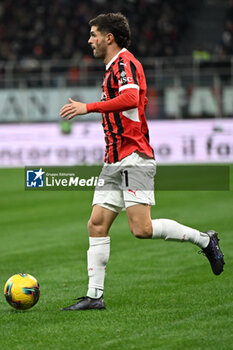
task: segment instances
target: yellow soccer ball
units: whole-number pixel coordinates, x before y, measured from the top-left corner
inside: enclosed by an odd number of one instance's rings
[[[24,273],[20,273],[14,275],[8,279],[4,287],[4,294],[7,301],[11,306],[19,310],[23,310],[28,309],[35,305],[38,301],[40,296],[40,287],[38,282],[35,277],[31,276],[30,274]]]

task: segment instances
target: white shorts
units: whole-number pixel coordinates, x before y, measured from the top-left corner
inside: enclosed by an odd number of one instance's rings
[[[154,159],[144,157],[136,152],[135,152],[116,163],[110,164],[104,164],[103,168],[99,177],[99,179],[104,179],[104,185],[101,187],[96,187],[94,194],[92,205],[98,204],[103,207],[118,213],[128,207],[139,204],[143,204],[151,206],[155,204],[154,191],[154,178],[156,171],[156,163]]]

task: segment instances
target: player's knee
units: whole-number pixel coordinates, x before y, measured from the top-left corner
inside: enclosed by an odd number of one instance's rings
[[[151,238],[152,236],[152,229],[150,224],[146,224],[148,225],[144,225],[143,227],[139,225],[134,225],[136,226],[131,227],[131,231],[133,235],[137,238],[144,239]]]
[[[100,230],[100,226],[96,221],[91,218],[90,218],[88,222],[88,231],[90,236],[94,234],[98,234],[99,230]]]
[[[106,234],[105,230],[103,226],[100,222],[97,221],[92,218],[90,218],[88,222],[88,232],[90,236],[102,236]]]

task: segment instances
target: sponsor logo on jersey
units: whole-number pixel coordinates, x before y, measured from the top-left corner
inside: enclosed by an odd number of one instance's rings
[[[119,64],[124,66],[127,67],[127,63],[124,63],[120,61]]]
[[[121,85],[127,83],[133,83],[133,78],[131,77],[127,77],[126,76],[122,77],[122,78],[118,80],[118,84]]]

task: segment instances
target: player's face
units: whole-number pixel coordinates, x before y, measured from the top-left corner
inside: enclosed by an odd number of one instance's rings
[[[106,34],[104,34],[99,31],[98,30],[96,26],[92,26],[91,28],[90,35],[88,42],[91,46],[93,50],[93,55],[97,58],[105,59],[107,48],[106,38]]]

